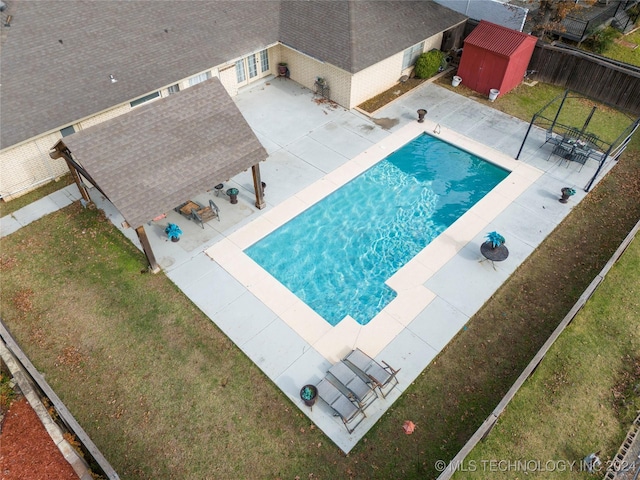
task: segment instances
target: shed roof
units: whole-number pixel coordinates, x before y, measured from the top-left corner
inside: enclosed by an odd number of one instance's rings
[[[477,27],[464,39],[464,45],[473,45],[478,47],[506,57],[510,57],[520,49],[523,44],[531,42],[535,43],[537,41],[536,37],[483,20],[481,20]]]
[[[129,224],[135,228],[222,182],[267,158],[267,153],[218,79],[214,78],[183,91],[139,107],[128,113],[84,130],[64,139],[76,162],[83,166]]]

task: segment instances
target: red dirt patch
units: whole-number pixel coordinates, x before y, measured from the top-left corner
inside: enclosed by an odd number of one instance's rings
[[[2,448],[0,452],[0,477],[4,480],[77,480],[78,477],[72,467],[64,458],[54,443],[34,411],[25,399],[21,399],[13,402],[4,420],[0,441]]]

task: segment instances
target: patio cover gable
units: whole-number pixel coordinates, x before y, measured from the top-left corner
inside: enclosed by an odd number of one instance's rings
[[[132,228],[136,228],[194,196],[208,190],[266,159],[267,153],[218,79],[213,78],[188,89],[137,108],[128,113],[67,137],[63,141],[77,163],[83,167],[122,215]]]

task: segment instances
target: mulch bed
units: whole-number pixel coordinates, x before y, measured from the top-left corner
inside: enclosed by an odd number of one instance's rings
[[[0,479],[5,480],[77,480],[78,476],[54,443],[35,412],[23,396],[12,403],[4,419],[0,439]]]

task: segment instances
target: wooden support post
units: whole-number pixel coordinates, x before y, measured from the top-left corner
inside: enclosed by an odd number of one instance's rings
[[[92,201],[88,191],[85,185],[82,181],[79,173],[72,164],[67,161],[67,165],[77,186],[84,200],[91,204]]]
[[[64,159],[83,198],[87,203],[91,203],[91,198],[85,185],[80,176],[80,174],[69,156],[68,150],[65,144],[61,141],[58,141],[50,153],[50,158],[57,159],[61,158]]]
[[[264,200],[264,193],[261,179],[259,163],[252,166],[252,172],[254,187],[256,198],[255,206],[259,209],[262,209],[266,207],[266,204]]]
[[[156,260],[147,236],[143,224],[135,229],[139,240],[149,263],[149,266],[152,273],[159,273],[161,269]]]

